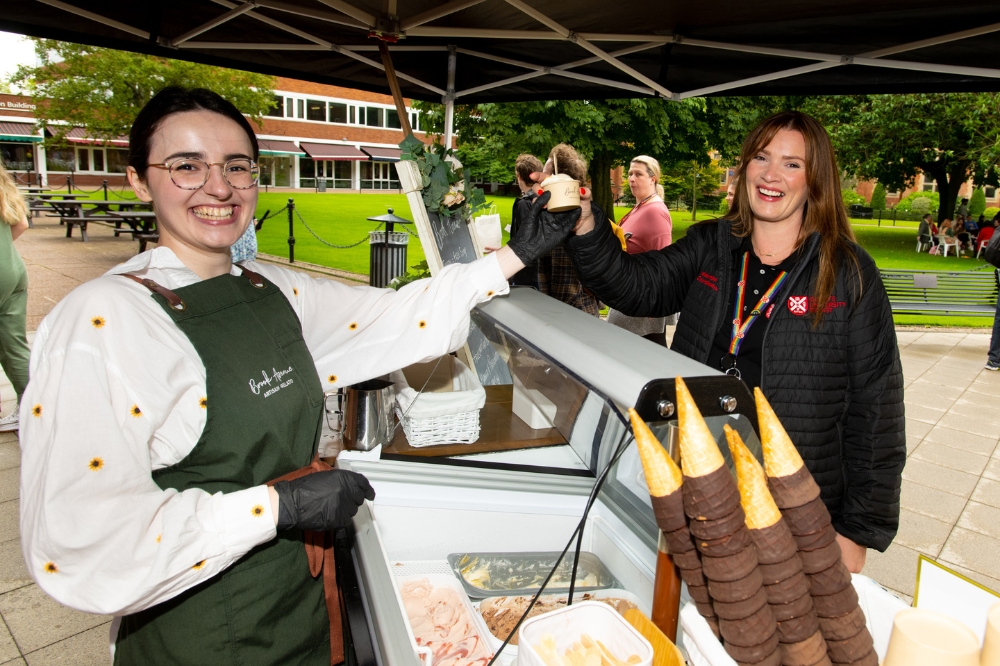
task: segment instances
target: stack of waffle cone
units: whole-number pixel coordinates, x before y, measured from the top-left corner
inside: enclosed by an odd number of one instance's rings
[[[724,429],[736,469],[742,507],[746,515],[746,523],[756,550],[764,584],[764,597],[776,621],[782,663],[806,666],[828,666],[832,663],[827,655],[827,645],[820,631],[818,619],[813,609],[808,583],[802,572],[802,564],[798,557],[796,543],[769,491],[763,469],[744,444],[738,433],[726,425]]]
[[[701,558],[688,527],[684,511],[682,489],[683,477],[680,469],[663,448],[659,441],[634,409],[630,409],[629,414],[657,525],[663,533],[672,561],[678,568],[681,579],[687,584],[689,594],[718,637],[718,620],[712,608],[707,586],[702,570]]]
[[[842,561],[840,549],[830,516],[820,497],[820,490],[762,392],[756,387],[755,393],[768,486],[783,519],[795,541],[802,570],[807,580],[814,610],[817,616],[821,633],[827,644],[829,657],[834,665],[878,666],[871,636],[865,626],[865,617],[858,604],[858,598],[851,581],[851,575]]]
[[[676,382],[680,450],[684,481],[682,487],[684,509],[690,519],[689,527],[701,556],[702,567],[725,649],[739,664],[781,665],[776,624],[766,600],[756,554],[740,503],[740,493],[715,441],[683,380],[678,378]]]

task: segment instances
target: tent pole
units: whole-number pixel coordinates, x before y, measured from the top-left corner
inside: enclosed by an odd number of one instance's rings
[[[455,83],[457,62],[457,52],[455,46],[449,44],[448,49],[447,92],[444,98],[445,108],[444,131],[444,145],[446,149],[452,147],[454,132],[454,113],[455,91]]]
[[[391,92],[405,138],[413,134],[398,81],[387,45],[384,41],[379,40],[378,45],[386,76]]]

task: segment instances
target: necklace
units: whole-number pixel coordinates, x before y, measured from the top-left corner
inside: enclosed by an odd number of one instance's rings
[[[785,256],[796,246],[797,238],[790,246],[786,246],[783,250],[777,252],[767,253],[761,252],[751,236],[751,243],[756,254],[760,257],[772,257],[780,255]]]

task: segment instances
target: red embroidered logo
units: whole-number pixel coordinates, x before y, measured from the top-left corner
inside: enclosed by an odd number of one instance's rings
[[[696,280],[698,282],[711,288],[716,291],[718,291],[718,287],[717,284],[718,278],[707,273],[703,271],[699,275]]]
[[[787,307],[792,314],[796,316],[804,316],[809,310],[809,297],[805,296],[790,296],[788,300]]]
[[[775,304],[771,304],[767,309],[765,312],[765,317],[766,319],[770,319],[770,318],[775,306]]]
[[[791,296],[788,300],[788,308],[791,313],[797,316],[803,316],[808,313],[815,313],[818,309],[815,297],[809,296]],[[823,313],[828,314],[837,308],[846,307],[847,303],[843,301],[837,301],[835,297],[831,295],[823,308]]]

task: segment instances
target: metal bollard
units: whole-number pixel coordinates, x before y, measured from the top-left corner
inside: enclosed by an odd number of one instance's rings
[[[107,179],[104,179],[103,182],[104,200],[107,201],[108,199],[108,183]]]
[[[294,212],[295,206],[293,198],[288,198],[288,212],[289,234],[288,240],[289,250],[289,262],[294,264],[294,247],[295,243],[294,230]]]
[[[67,194],[72,194],[72,185],[71,178],[72,177],[68,176],[66,178]]]

